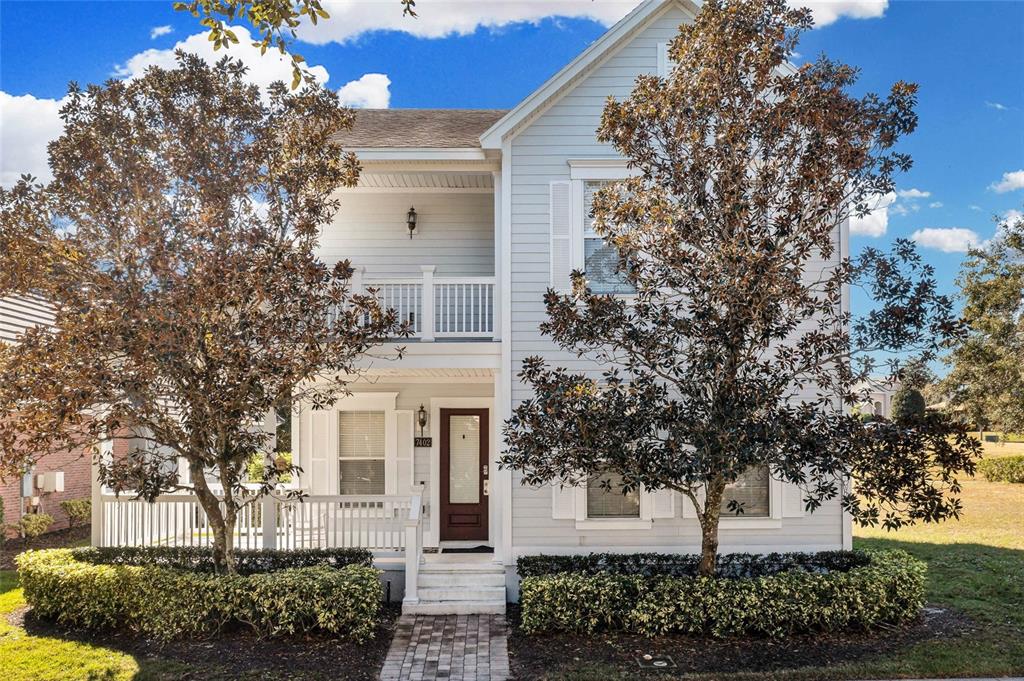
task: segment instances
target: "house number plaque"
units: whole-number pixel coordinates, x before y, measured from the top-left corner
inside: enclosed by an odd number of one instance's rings
[[[414,437],[414,447],[432,447],[432,437]]]

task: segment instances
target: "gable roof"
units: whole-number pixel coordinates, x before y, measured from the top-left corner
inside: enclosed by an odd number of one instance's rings
[[[518,128],[527,120],[565,93],[571,85],[580,80],[636,32],[642,29],[652,20],[672,7],[678,7],[695,16],[699,10],[700,0],[646,0],[614,25],[577,57],[511,110],[480,136],[480,147],[487,149],[498,149],[506,136]]]
[[[346,148],[480,148],[480,135],[506,114],[508,110],[488,109],[357,109],[355,113],[355,120],[352,128],[335,136]]]

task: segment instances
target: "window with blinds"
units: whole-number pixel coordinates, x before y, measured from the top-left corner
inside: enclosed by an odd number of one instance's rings
[[[625,294],[634,293],[635,289],[626,279],[625,274],[618,269],[619,261],[617,250],[594,232],[593,226],[594,220],[592,212],[593,196],[595,192],[608,183],[604,181],[586,181],[584,185],[584,212],[585,220],[583,233],[584,269],[587,279],[593,292],[599,294]]]
[[[385,417],[383,411],[340,411],[339,416],[338,458],[339,462],[339,495],[376,495],[385,493],[384,473],[385,469]]]
[[[749,468],[733,483],[726,486],[721,506],[721,513],[723,517],[769,517],[770,477],[767,466],[754,466]],[[733,499],[742,506],[743,511],[740,515],[734,510],[730,510],[729,505]]]
[[[627,494],[623,494],[621,488],[622,478],[620,474],[610,472],[592,476],[588,480],[586,497],[588,518],[638,518],[640,514],[639,492],[635,490]],[[604,481],[610,482],[610,489],[604,489]]]

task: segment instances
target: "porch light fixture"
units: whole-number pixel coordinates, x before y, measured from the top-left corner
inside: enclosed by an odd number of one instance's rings
[[[410,207],[410,208],[407,214],[407,225],[409,232],[410,239],[412,239],[413,233],[416,228],[417,218],[417,214],[414,207]]]
[[[427,413],[423,405],[421,404],[418,410],[417,415],[417,422],[419,426],[421,431],[420,436],[423,437],[423,433],[424,429],[427,424],[428,420]]]

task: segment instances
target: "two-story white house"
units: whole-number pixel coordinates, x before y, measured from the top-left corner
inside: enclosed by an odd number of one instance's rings
[[[594,138],[606,96],[627,97],[639,73],[666,72],[666,44],[698,8],[685,0],[648,0],[628,15],[512,110],[361,110],[342,142],[362,160],[360,185],[343,192],[340,213],[322,232],[321,257],[328,262],[350,259],[362,286],[377,288],[383,301],[414,327],[414,337],[393,344],[406,348],[402,360],[366,359],[364,374],[332,411],[302,410],[292,428],[293,456],[303,472],[297,484],[310,495],[302,505],[281,503],[240,531],[239,546],[365,546],[377,552],[397,595],[404,591],[407,612],[499,612],[517,596],[516,558],[525,554],[606,551],[695,552],[700,546],[699,527],[689,503],[670,492],[626,496],[605,492],[596,484],[576,489],[524,487],[517,472],[499,469],[503,422],[529,389],[516,379],[523,359],[536,354],[571,368],[589,368],[540,334],[546,288],[566,289],[573,268],[586,270],[594,290],[616,292],[621,285],[603,264],[609,253],[588,228],[589,198],[599,183],[626,176],[625,160]],[[799,491],[753,470],[730,494],[747,502],[745,515],[722,520],[722,551],[827,550],[851,546],[850,523],[835,500],[811,515],[803,512]],[[112,508],[103,531],[114,532],[118,512]],[[111,535],[99,543],[131,543]]]

